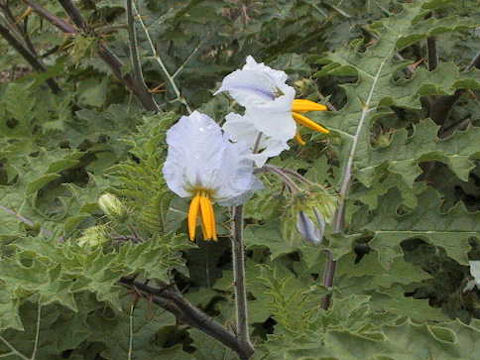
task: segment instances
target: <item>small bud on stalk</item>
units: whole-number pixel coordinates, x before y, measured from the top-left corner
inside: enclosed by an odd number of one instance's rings
[[[92,248],[103,244],[109,241],[109,238],[107,237],[106,228],[101,225],[99,226],[94,226],[89,228],[85,230],[84,234],[78,239],[78,243],[81,247]]]
[[[113,220],[125,220],[127,213],[127,209],[123,204],[115,195],[108,193],[101,195],[98,201],[98,204],[101,209],[107,216]]]
[[[305,211],[299,211],[297,219],[297,229],[304,239],[309,242],[317,245],[322,242],[325,229],[325,221],[323,215],[314,207],[313,214],[315,219],[315,223],[311,219],[306,213]]]

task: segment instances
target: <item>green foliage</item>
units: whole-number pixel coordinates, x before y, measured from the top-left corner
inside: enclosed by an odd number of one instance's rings
[[[480,322],[479,290],[465,288],[470,279],[468,260],[480,260],[480,106],[480,78],[472,60],[478,52],[478,2],[472,0],[288,1],[186,0],[134,1],[164,64],[191,108],[199,108],[221,122],[225,114],[237,107],[224,95],[212,96],[223,76],[242,65],[247,54],[289,74],[298,96],[329,104],[334,111],[308,115],[331,130],[329,136],[301,130],[308,142],[304,148],[294,143],[270,164],[302,174],[311,183],[301,183],[302,191],[293,198],[273,174],[260,174],[265,186],[246,205],[247,281],[250,325],[257,359],[380,360],[433,359],[478,359]],[[179,199],[167,189],[161,173],[166,154],[165,132],[186,111],[155,59],[143,28],[137,23],[140,59],[148,89],[161,89],[154,96],[162,111],[155,113],[145,112],[96,54],[99,44],[108,45],[123,63],[122,74],[131,71],[123,0],[76,1],[90,28],[88,35],[64,36],[34,13],[19,21],[47,70],[43,74],[10,65],[26,61],[1,39],[0,45],[0,117],[0,357],[37,360],[48,359],[98,360],[109,359],[236,359],[235,353],[204,333],[178,322],[171,314],[117,283],[125,275],[175,284],[190,301],[231,330],[235,321],[233,277],[231,269],[229,209],[215,207],[220,241],[194,244],[185,236],[188,199]],[[297,213],[301,210],[311,215],[318,208],[328,223],[322,245],[309,244],[296,232]],[[338,264],[333,290],[321,286],[327,250],[332,252]],[[125,211],[120,218],[103,212],[97,201],[105,193],[114,194]],[[334,231],[335,208],[345,201],[345,223],[340,232]],[[38,1],[61,19],[67,17],[59,2]],[[8,2],[13,16],[18,20],[27,7],[20,1]],[[46,79],[55,77],[63,92],[53,95],[48,89]],[[333,306],[327,311],[321,309],[321,298],[331,293]],[[433,65],[432,40],[436,46],[438,65]],[[18,29],[14,35],[27,44]],[[9,17],[0,17],[3,26]]]

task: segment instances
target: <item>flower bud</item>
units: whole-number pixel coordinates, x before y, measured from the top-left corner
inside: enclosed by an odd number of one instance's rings
[[[325,230],[325,221],[322,214],[314,207],[313,212],[315,223],[311,219],[304,211],[299,211],[297,221],[297,229],[304,239],[309,242],[317,245],[321,243],[323,239],[323,235]]]
[[[101,245],[109,240],[107,236],[105,227],[100,225],[101,226],[94,226],[89,228],[85,230],[84,234],[77,240],[79,245],[82,247],[92,248]]]
[[[98,201],[98,205],[105,214],[113,220],[122,220],[126,218],[127,212],[125,207],[121,201],[114,195],[109,193],[101,195]]]
[[[470,269],[470,273],[471,275],[474,279],[475,285],[476,283],[477,288],[480,288],[480,261],[478,260],[476,261],[469,261]]]

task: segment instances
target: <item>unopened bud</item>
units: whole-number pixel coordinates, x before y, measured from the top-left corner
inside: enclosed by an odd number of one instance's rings
[[[101,195],[98,201],[98,205],[105,214],[112,219],[117,220],[122,220],[126,218],[127,212],[125,207],[121,201],[114,195],[109,193]]]
[[[297,229],[304,239],[309,242],[315,244],[319,244],[322,242],[325,229],[325,221],[321,213],[314,207],[313,212],[315,223],[311,219],[304,211],[299,211],[297,221]]]
[[[478,261],[469,261],[470,269],[470,273],[474,280],[477,287],[478,288],[480,288],[480,261],[476,260]]]
[[[101,245],[109,240],[106,234],[105,227],[103,226],[94,226],[85,230],[84,234],[77,240],[79,245],[82,247],[86,247],[90,248],[95,247]]]

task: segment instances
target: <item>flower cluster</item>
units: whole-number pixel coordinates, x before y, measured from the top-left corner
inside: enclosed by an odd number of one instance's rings
[[[215,215],[213,207],[214,202],[224,206],[234,206],[243,203],[253,191],[262,186],[254,174],[254,166],[262,167],[269,158],[276,156],[289,147],[287,142],[294,137],[301,145],[305,144],[297,128],[297,123],[325,134],[328,130],[302,115],[310,111],[325,111],[326,107],[308,100],[296,100],[294,88],[286,84],[287,76],[285,72],[272,69],[249,56],[244,67],[226,76],[220,88],[215,94],[226,92],[239,104],[246,109],[243,115],[232,113],[227,115],[223,129],[211,118],[196,111],[188,116],[183,116],[167,133],[168,154],[163,170],[164,177],[169,188],[180,197],[191,198],[187,219],[189,239],[195,240],[197,220],[200,219],[204,240],[217,240]]]

